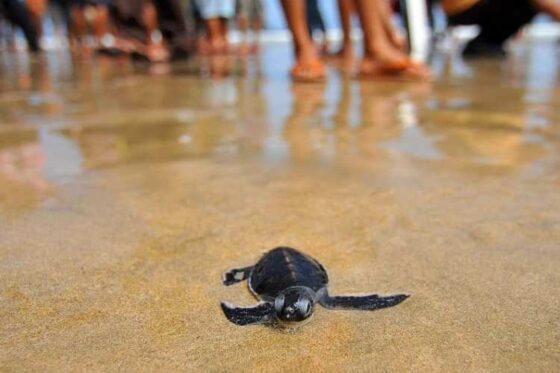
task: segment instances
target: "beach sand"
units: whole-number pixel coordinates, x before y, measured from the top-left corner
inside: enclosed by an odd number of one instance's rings
[[[0,201],[0,371],[392,371],[557,371],[560,367],[560,124],[557,51],[552,45],[522,45],[508,61],[465,64],[442,55],[435,61],[435,83],[362,82],[344,77],[334,68],[326,85],[292,85],[286,78],[289,55],[287,46],[266,46],[261,59],[242,68],[228,59],[216,64],[233,70],[233,76],[212,80],[197,77],[202,61],[174,66],[172,75],[153,75],[143,67],[120,66],[109,62],[72,64],[58,55],[48,54],[21,73],[13,56],[3,56],[0,107]],[[409,292],[412,296],[397,307],[371,312],[317,310],[311,323],[290,333],[263,326],[238,327],[225,320],[218,303],[223,300],[244,306],[257,303],[244,283],[224,288],[220,278],[225,269],[253,264],[264,251],[280,245],[291,245],[319,259],[330,273],[332,294]]]

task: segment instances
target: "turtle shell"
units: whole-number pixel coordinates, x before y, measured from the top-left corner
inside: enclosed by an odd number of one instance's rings
[[[301,286],[309,288],[316,292],[326,287],[328,283],[328,276],[326,271],[322,265],[315,259],[292,248],[286,247],[278,247],[264,254],[254,267],[249,278],[249,285],[252,291],[260,298],[266,300],[272,300],[281,292],[290,287],[297,286]]]

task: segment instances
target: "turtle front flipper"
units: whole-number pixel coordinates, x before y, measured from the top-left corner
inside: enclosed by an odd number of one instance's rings
[[[249,276],[254,266],[250,266],[248,267],[236,269],[232,269],[224,273],[223,278],[223,284],[227,286],[246,280]]]
[[[263,324],[271,321],[272,319],[274,308],[272,304],[268,303],[262,303],[254,307],[242,308],[233,306],[229,304],[222,302],[221,307],[227,319],[234,324],[241,326],[253,324]]]
[[[376,294],[361,296],[338,296],[332,297],[327,294],[320,299],[320,304],[324,307],[330,309],[339,309],[362,310],[375,310],[394,306],[402,302],[410,296],[406,294],[400,294],[385,296],[380,296]]]

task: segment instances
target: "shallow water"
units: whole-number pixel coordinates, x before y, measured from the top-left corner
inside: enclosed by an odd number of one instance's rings
[[[551,44],[519,44],[508,61],[467,63],[453,56],[438,54],[434,61],[435,83],[352,80],[332,66],[327,84],[293,85],[285,78],[290,56],[286,45],[268,45],[259,60],[214,59],[174,65],[169,71],[108,61],[73,61],[64,53],[51,53],[31,61],[24,55],[0,54],[0,371],[110,370],[175,370],[230,371],[236,369],[288,370],[433,371],[555,371],[560,365],[560,173],[559,50]],[[225,288],[219,282],[224,269],[253,263],[263,251],[278,245],[294,245],[319,259],[329,269],[332,293],[407,292],[413,296],[397,307],[371,313],[317,310],[313,322],[294,334],[260,326],[240,328],[227,323],[218,306],[220,299],[246,305],[256,303],[244,285]]]

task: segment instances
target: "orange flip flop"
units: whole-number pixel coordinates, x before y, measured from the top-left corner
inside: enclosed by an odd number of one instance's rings
[[[310,62],[305,63],[299,62],[295,64],[292,68],[290,73],[293,80],[297,82],[323,82],[326,78],[326,69],[324,63],[320,60],[315,60]]]

